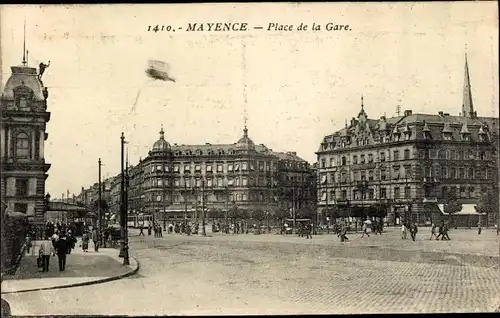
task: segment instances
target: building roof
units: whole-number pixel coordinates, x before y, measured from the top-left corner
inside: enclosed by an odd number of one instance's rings
[[[170,143],[167,142],[164,137],[164,133],[163,128],[161,128],[160,133],[160,138],[153,144],[152,151],[157,152],[164,152],[169,151],[171,150],[171,146]]]
[[[40,101],[45,100],[43,93],[43,83],[39,80],[36,68],[31,67],[27,66],[12,66],[11,69],[12,73],[6,83],[2,97],[3,99],[14,100],[14,90],[20,87],[24,86],[32,90],[33,94],[33,99]]]

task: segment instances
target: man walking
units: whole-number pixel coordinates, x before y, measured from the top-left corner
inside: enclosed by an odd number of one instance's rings
[[[49,270],[50,257],[51,255],[55,255],[55,250],[53,244],[47,235],[45,238],[41,243],[39,251],[39,255],[42,259],[42,264],[43,272],[48,272]]]
[[[140,230],[139,236],[145,236],[144,231],[143,233],[143,228],[144,230],[142,223],[139,228]]]
[[[70,247],[70,244],[63,233],[62,233],[60,238],[56,244],[56,250],[59,262],[59,270],[61,271],[65,271],[66,261],[67,254]]]
[[[99,233],[96,227],[92,232],[92,239],[94,244],[94,248],[95,252],[98,252],[99,248]]]
[[[362,234],[361,238],[363,238],[365,234],[369,237],[370,237],[369,233],[367,232],[368,226],[367,222],[365,221],[363,224],[362,230]]]
[[[410,232],[412,240],[415,241],[416,235],[418,231],[418,228],[416,224],[414,223],[413,223],[410,228]]]

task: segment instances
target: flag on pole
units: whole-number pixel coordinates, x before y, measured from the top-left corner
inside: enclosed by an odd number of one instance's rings
[[[147,75],[152,78],[158,80],[175,82],[175,78],[170,77],[169,72],[170,67],[169,64],[158,60],[151,60],[151,58],[148,62],[148,66],[146,70]]]

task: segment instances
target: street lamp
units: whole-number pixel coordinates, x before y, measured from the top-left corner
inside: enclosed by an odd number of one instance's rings
[[[205,197],[204,188],[205,180],[203,179],[201,180],[202,200],[202,235],[205,236],[206,236],[205,222]]]
[[[127,206],[125,188],[125,182],[124,159],[124,146],[126,142],[125,137],[123,131],[120,138],[121,140],[121,176],[120,199],[121,197],[120,204],[120,216],[121,238],[121,247],[119,256],[124,258],[123,265],[129,265],[129,260],[128,243],[127,239],[128,237],[126,232],[127,216]]]

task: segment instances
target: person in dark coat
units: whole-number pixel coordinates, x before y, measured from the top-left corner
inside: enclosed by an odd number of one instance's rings
[[[59,263],[59,270],[61,271],[65,271],[66,263],[66,258],[71,245],[69,244],[72,244],[68,241],[66,236],[62,233],[60,238],[56,243],[56,252],[58,257]]]

